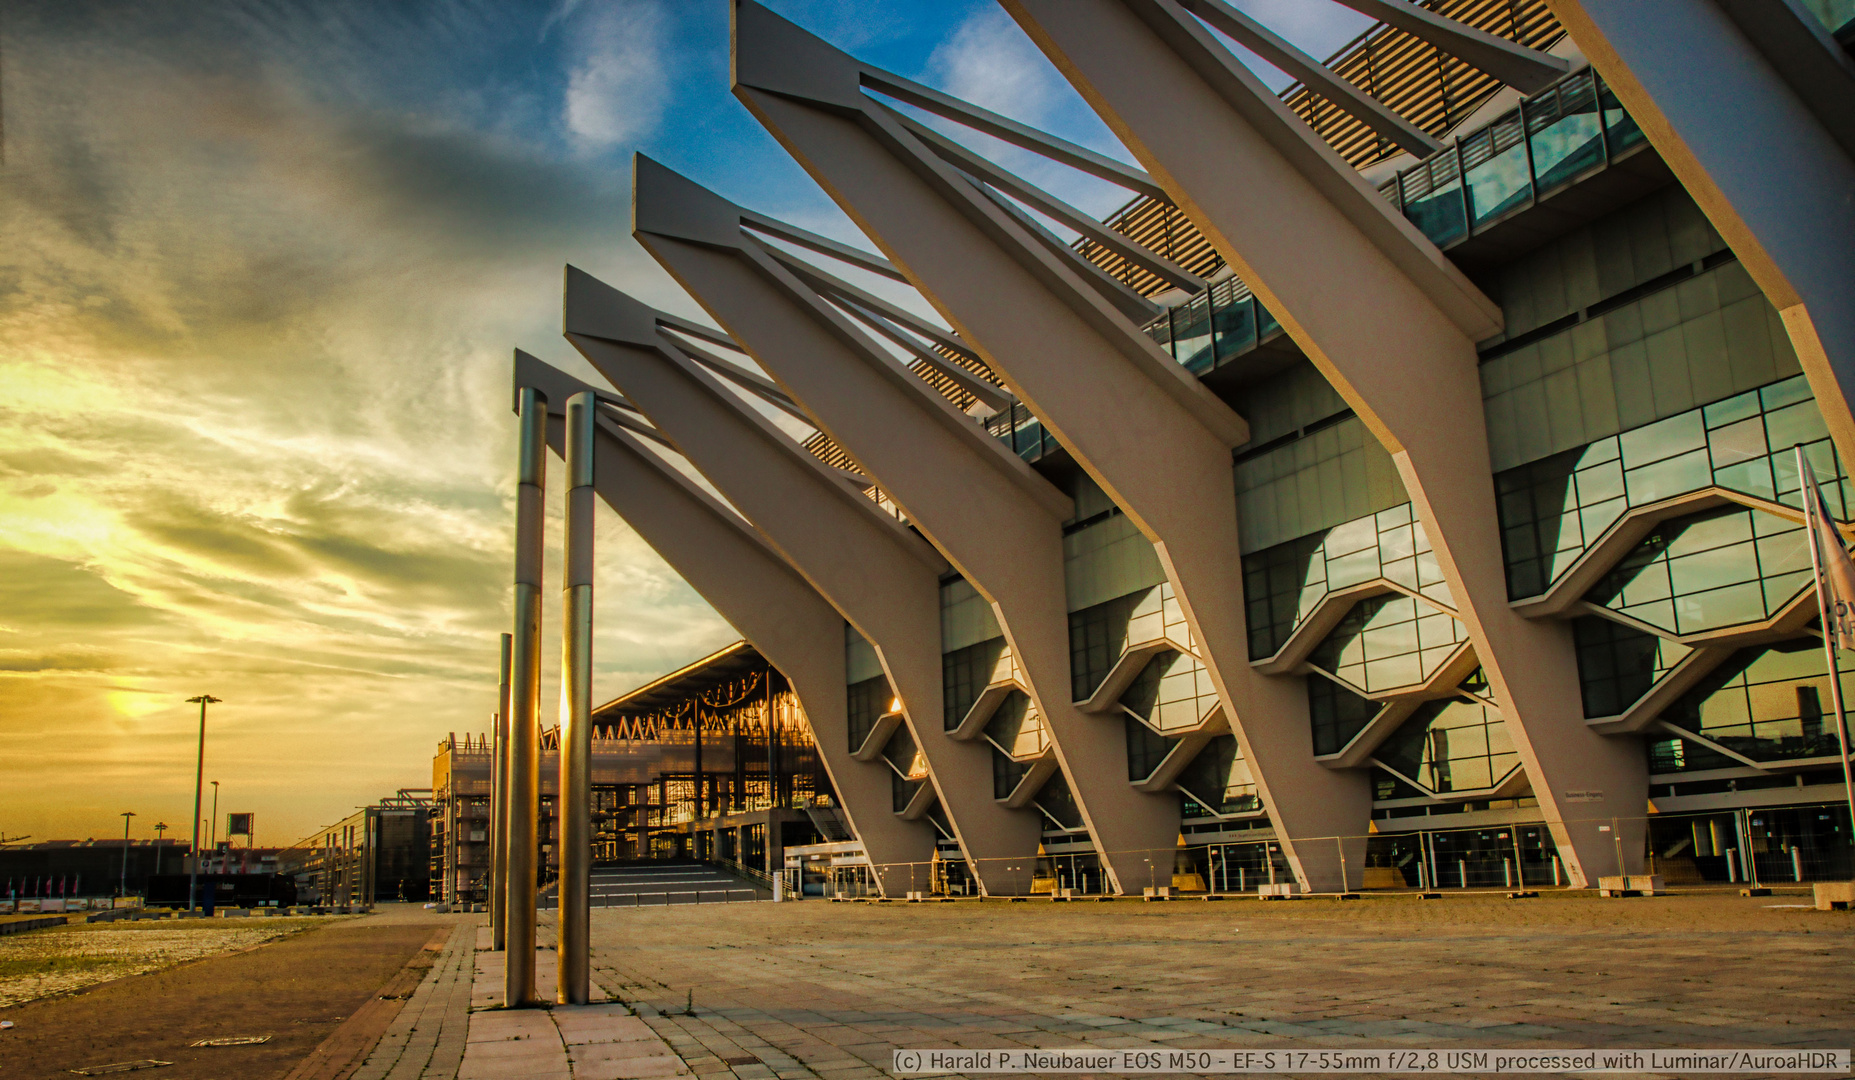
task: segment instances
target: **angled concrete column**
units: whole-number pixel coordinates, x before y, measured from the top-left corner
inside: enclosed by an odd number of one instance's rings
[[[1005,6],[1218,249],[1393,456],[1437,557],[1575,885],[1618,870],[1611,818],[1621,819],[1628,873],[1640,859],[1647,777],[1639,739],[1599,736],[1585,726],[1568,624],[1524,619],[1509,608],[1475,345],[1502,329],[1501,311],[1199,25],[1166,0],[1005,0]]]
[[[977,878],[991,895],[1027,893],[1041,831],[1039,815],[1002,808],[992,798],[992,763],[987,748],[941,737],[942,690],[939,642],[939,579],[948,566],[938,553],[840,479],[658,332],[654,311],[569,267],[565,333],[571,343],[676,445],[680,451],[875,648],[917,746],[925,757],[933,787]]]
[[[1249,667],[1230,450],[1248,439],[1247,425],[1085,282],[1072,263],[1040,242],[1025,224],[936,157],[889,111],[860,92],[864,66],[754,3],[735,6],[735,93],[1036,415],[1154,545],[1291,864],[1304,884],[1320,891],[1340,888],[1340,862],[1331,836],[1356,836],[1349,862],[1360,865],[1371,800],[1366,778],[1326,769],[1314,761],[1305,694],[1299,681],[1258,675]]]
[[[935,846],[928,824],[901,820],[892,811],[889,767],[854,760],[847,749],[844,619],[737,515],[612,421],[602,415],[596,435],[595,491],[687,582],[788,679],[805,713],[819,753],[851,826],[873,863],[897,868],[877,875],[885,896],[927,887],[926,867]],[[590,386],[525,354],[517,353],[517,384],[541,387],[551,401],[564,402]],[[548,442],[557,454],[565,453],[565,420],[558,412],[550,418]]]
[[[1839,451],[1847,458],[1855,453],[1855,215],[1855,65],[1797,0],[1642,3],[1629,0],[1547,0],[1553,11],[1780,314]]]
[[[1027,680],[1027,692],[1046,722],[1058,758],[1095,844],[1119,892],[1138,887],[1149,857],[1177,846],[1179,806],[1172,794],[1146,795],[1130,785],[1121,719],[1085,715],[1072,702],[1061,524],[1072,512],[1070,499],[885,351],[739,230],[740,209],[643,157],[638,158],[634,201],[635,235],[643,245],[882,488],[988,602]]]

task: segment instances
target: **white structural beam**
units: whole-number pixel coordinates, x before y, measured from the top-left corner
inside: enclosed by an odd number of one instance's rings
[[[1148,861],[1173,850],[1180,825],[1177,799],[1143,794],[1129,784],[1122,722],[1084,714],[1072,703],[1061,525],[1073,512],[1067,497],[901,364],[739,229],[715,231],[731,204],[660,165],[639,157],[635,184],[634,225],[636,238],[811,416],[813,422],[851,455],[990,604],[1028,684],[1027,691],[1044,721],[1091,838],[1119,891],[1137,888]],[[686,214],[693,203],[713,212]]]
[[[942,690],[939,642],[939,578],[949,567],[937,551],[841,482],[823,464],[718,383],[713,376],[658,332],[653,310],[572,268],[568,268],[565,334],[574,347],[648,416],[679,450],[875,648],[916,744],[927,760],[931,782],[976,877],[990,895],[1027,894],[1041,828],[1036,816],[1000,808],[992,798],[991,760],[985,747],[951,742],[941,736]]]
[[[1849,60],[1798,5],[1782,0],[1753,4],[1738,0],[1693,0],[1646,3],[1635,0],[1548,0],[1553,11],[1780,314],[1840,453],[1855,454],[1855,182],[1855,76]]]
[[[1003,0],[1006,8],[1175,199],[1391,454],[1433,548],[1574,884],[1618,871],[1614,827],[1622,828],[1626,866],[1640,862],[1647,778],[1639,740],[1596,735],[1583,722],[1576,662],[1567,623],[1527,620],[1509,608],[1475,343],[1501,330],[1501,312],[1249,72],[1169,0]]]
[[[1527,94],[1537,93],[1568,73],[1570,66],[1568,60],[1541,52],[1437,14],[1428,8],[1408,0],[1335,0],[1340,4],[1365,14],[1422,40]]]
[[[887,255],[1154,544],[1291,863],[1310,888],[1338,888],[1342,850],[1359,866],[1370,798],[1365,776],[1333,772],[1314,762],[1305,695],[1298,681],[1261,676],[1249,667],[1230,450],[1249,439],[1246,423],[1102,298],[1068,262],[1050,253],[1037,237],[859,91],[864,66],[755,3],[736,4],[734,54],[735,94]],[[1351,849],[1331,838],[1354,836]]]
[[[787,678],[804,711],[819,754],[851,826],[873,864],[884,895],[893,896],[928,887],[927,865],[935,848],[931,828],[924,823],[903,821],[892,812],[890,771],[886,765],[854,761],[849,753],[845,687],[844,621],[839,613],[732,511],[607,417],[600,418],[596,441],[595,490],[685,581]],[[548,440],[557,455],[565,451],[564,402],[591,386],[524,353],[517,353],[515,383],[540,388],[550,402],[563,403],[550,418]]]

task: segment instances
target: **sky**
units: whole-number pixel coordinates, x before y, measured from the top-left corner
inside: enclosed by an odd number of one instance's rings
[[[207,714],[205,779],[220,781],[220,813],[255,812],[258,845],[285,845],[397,789],[431,786],[430,758],[446,733],[485,732],[496,705],[498,635],[508,628],[514,481],[508,364],[515,347],[588,378],[592,372],[559,336],[561,266],[569,262],[658,307],[695,317],[700,312],[628,235],[630,155],[642,151],[742,204],[851,242],[867,242],[727,92],[727,0],[189,0],[9,0],[0,11],[0,824],[0,840],[121,836],[125,810],[134,836],[188,837],[202,692],[224,699]],[[1127,154],[991,0],[774,0],[769,6],[861,58],[1124,159]],[[599,509],[595,699],[604,701],[739,637],[603,504]],[[1326,56],[1368,24],[1326,0],[1255,0],[1241,5],[1314,54]],[[549,584],[542,723],[554,723],[559,613]],[[1076,178],[1037,176],[1098,215],[1126,197]],[[551,471],[550,583],[558,583],[558,467]]]

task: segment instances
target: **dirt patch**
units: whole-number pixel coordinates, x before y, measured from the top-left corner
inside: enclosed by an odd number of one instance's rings
[[[148,1058],[175,1063],[145,1074],[163,1080],[266,1080],[284,1076],[351,1016],[379,995],[433,936],[438,921],[418,918],[342,919],[282,937],[262,947],[185,962],[157,971],[104,983],[81,992],[0,1009],[0,1017],[16,1025],[0,1033],[0,1079],[68,1077],[68,1070]],[[263,1044],[229,1047],[192,1047],[199,1040],[249,1035],[270,1036]]]

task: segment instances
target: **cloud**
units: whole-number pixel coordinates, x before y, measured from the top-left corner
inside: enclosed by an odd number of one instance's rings
[[[628,289],[661,277],[627,236],[624,170],[572,151],[558,118],[562,90],[595,59],[589,20],[658,10],[587,3],[567,18],[572,55],[533,45],[543,13],[517,5],[254,4],[225,1],[162,11],[49,2],[8,8],[6,168],[0,182],[0,594],[0,756],[9,766],[0,819],[9,834],[86,835],[91,817],[127,809],[184,822],[190,808],[196,713],[183,699],[207,690],[225,700],[212,717],[207,768],[284,842],[400,786],[425,786],[432,746],[447,731],[482,731],[495,704],[497,636],[507,625],[513,445],[507,386],[511,346],[558,352],[560,265],[571,260]],[[737,637],[614,515],[601,521],[598,692],[612,695]],[[557,642],[547,642],[548,685],[555,685]],[[545,627],[559,626],[551,589]]]
[[[936,84],[956,97],[1035,126],[1043,126],[1056,103],[1069,92],[1056,71],[1009,17],[995,6],[974,12],[959,25],[950,38],[932,52],[926,67]]]
[[[563,124],[581,152],[599,153],[632,143],[656,130],[669,94],[664,64],[667,14],[652,0],[594,0],[566,17],[577,55],[568,77],[562,112]]]

